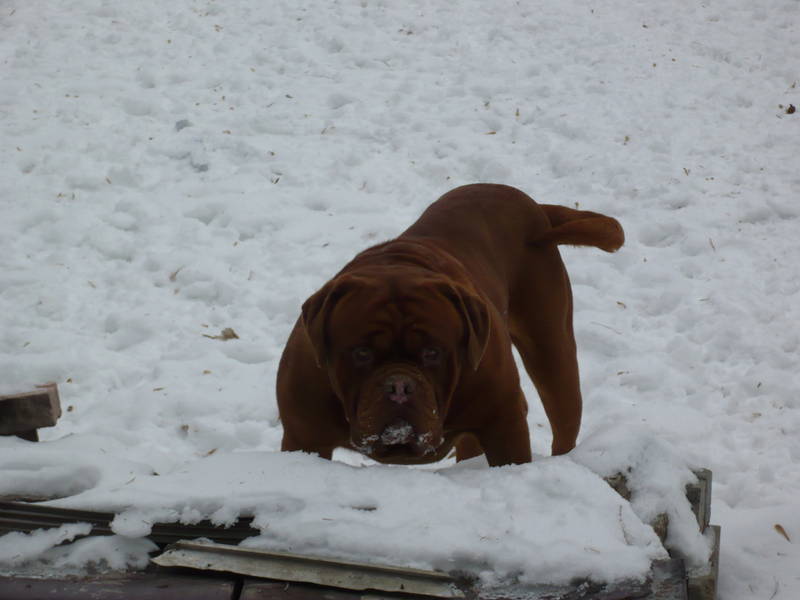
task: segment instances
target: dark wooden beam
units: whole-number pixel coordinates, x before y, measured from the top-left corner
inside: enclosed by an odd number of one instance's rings
[[[30,441],[38,441],[38,428],[54,426],[61,414],[60,400],[56,383],[45,384],[37,387],[34,391],[0,396],[0,435],[15,435]]]

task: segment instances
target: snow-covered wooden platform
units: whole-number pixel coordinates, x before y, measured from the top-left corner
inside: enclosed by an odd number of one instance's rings
[[[495,600],[523,597],[532,600],[570,600],[581,598],[604,600],[639,598],[646,600],[712,600],[716,598],[720,529],[710,523],[711,472],[703,470],[697,473],[697,483],[687,486],[686,492],[701,531],[709,530],[714,549],[706,566],[691,569],[677,556],[654,561],[645,581],[625,580],[609,583],[578,582],[568,585],[543,585],[508,586],[486,592],[473,580],[455,573],[451,574],[254,550],[232,545],[258,533],[248,518],[240,519],[230,527],[218,527],[205,520],[191,525],[175,523],[154,524],[148,538],[165,549],[146,572],[92,577],[44,579],[0,577],[0,599],[66,598],[140,598],[158,600],[189,597],[212,600],[366,600],[384,594],[412,597],[465,598],[472,600]],[[91,535],[111,535],[114,513],[58,508],[20,502],[0,502],[0,534],[15,531],[28,532],[80,522],[92,524]],[[628,500],[630,495],[626,476],[618,474],[606,479],[613,488]],[[652,524],[663,540],[669,535],[669,518],[660,514]],[[208,540],[198,544],[178,541],[195,538]]]

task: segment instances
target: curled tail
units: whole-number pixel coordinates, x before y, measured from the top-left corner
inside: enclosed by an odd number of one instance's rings
[[[614,252],[624,244],[624,232],[622,227],[616,219],[597,213],[586,211],[581,211],[557,205],[539,204],[551,223],[550,229],[530,240],[531,245],[563,244],[585,246],[593,246],[608,252]]]

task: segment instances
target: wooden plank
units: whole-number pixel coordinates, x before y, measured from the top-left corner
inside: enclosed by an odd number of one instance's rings
[[[688,484],[685,490],[686,496],[696,517],[700,531],[704,532],[709,523],[711,510],[711,498],[712,472],[707,469],[699,469],[694,472],[698,479],[696,483]],[[604,478],[611,487],[626,500],[631,501],[631,494],[625,474],[620,472],[612,476]],[[666,539],[668,533],[669,519],[667,514],[663,513],[658,515],[649,523],[663,543]]]
[[[0,600],[188,600],[236,600],[236,581],[231,579],[152,573],[133,574],[71,579],[45,579],[0,577]]]
[[[696,516],[701,532],[704,532],[710,521],[711,507],[712,473],[709,469],[699,469],[694,472],[698,479],[697,484],[691,484],[686,487],[686,494],[689,501]]]
[[[557,586],[551,585],[511,586],[503,590],[493,590],[489,593],[476,590],[469,591],[466,596],[468,600],[632,600],[686,600],[686,595],[680,595],[681,590],[685,590],[685,572],[682,559],[667,559],[653,563],[647,579],[640,581],[625,580],[609,583],[596,583],[588,581],[575,581],[569,585]],[[389,600],[387,597],[379,600]]]
[[[306,584],[279,582],[254,579],[245,579],[240,595],[238,600],[369,600],[369,596],[356,592],[322,587]],[[400,600],[397,596],[392,600]]]
[[[719,560],[721,528],[716,525],[710,525],[709,528],[713,536],[713,547],[711,556],[708,565],[703,569],[697,572],[690,573],[688,581],[688,594],[689,600],[716,600],[717,594],[717,585],[719,566]]]
[[[19,432],[15,433],[16,436],[27,441],[35,442],[39,442],[38,429],[31,429],[31,430]]]
[[[687,600],[687,591],[685,567],[683,561],[679,559],[671,559],[669,560],[657,561],[653,563],[652,572],[652,588],[650,594],[646,600]]]
[[[38,441],[38,436],[35,431],[37,428],[53,426],[61,415],[60,401],[56,383],[41,385],[36,390],[23,393],[0,396],[0,435],[18,435],[33,441]]]

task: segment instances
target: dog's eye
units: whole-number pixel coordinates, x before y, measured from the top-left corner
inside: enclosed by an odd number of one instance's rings
[[[427,347],[422,350],[421,355],[422,362],[424,366],[436,366],[440,364],[442,356],[442,352],[439,348],[431,347]]]
[[[352,355],[353,361],[355,365],[361,367],[369,365],[372,361],[374,356],[372,350],[367,347],[357,347],[352,350]]]

